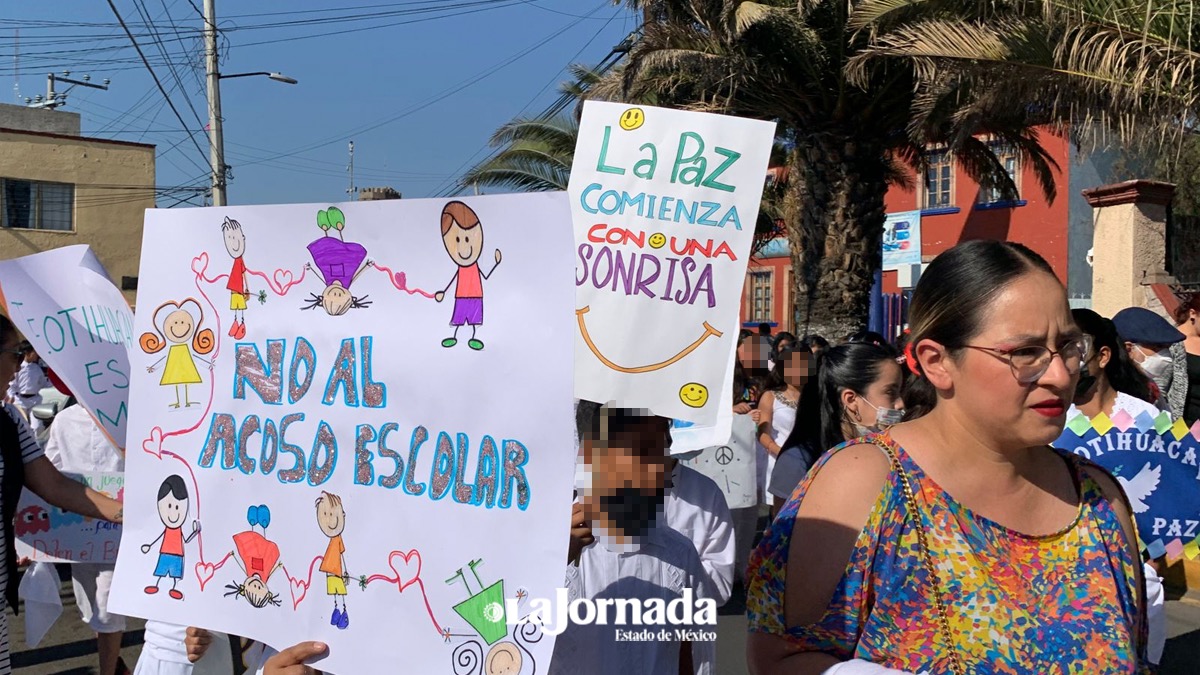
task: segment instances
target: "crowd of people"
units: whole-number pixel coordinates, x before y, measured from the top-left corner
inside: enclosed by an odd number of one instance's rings
[[[1131,508],[1118,482],[1105,469],[1052,446],[1070,417],[1167,412],[1193,425],[1200,416],[1200,296],[1184,300],[1171,323],[1145,308],[1127,308],[1109,319],[1087,309],[1070,309],[1064,288],[1044,259],[1018,243],[979,241],[959,245],[932,261],[913,294],[907,331],[895,345],[877,333],[861,332],[832,343],[818,336],[742,332],[734,365],[733,429],[753,429],[759,506],[731,510],[721,487],[671,454],[672,421],[611,403],[577,402],[578,464],[563,582],[571,598],[707,599],[719,606],[744,591],[749,629],[746,662],[754,675],[869,675],[1152,672],[1161,658],[1164,636],[1160,561],[1148,560],[1139,548]],[[120,522],[120,505],[62,477],[58,470],[122,470],[123,459],[80,407],[66,409],[53,423],[44,457],[16,406],[0,417],[5,522],[11,523],[12,480],[65,508]],[[716,642],[700,633],[646,641],[621,641],[611,625],[571,625],[557,638],[550,673],[716,674]],[[194,628],[149,622],[137,674],[227,672],[215,664],[230,663],[230,637]],[[75,565],[72,574],[81,615],[98,635],[101,675],[128,672],[118,653],[124,620],[105,611],[111,568]],[[260,645],[248,669],[272,675],[310,673],[327,646],[305,641],[279,653]],[[0,377],[14,382],[17,406],[29,392],[21,374],[30,360],[13,325],[0,317]],[[6,527],[0,553],[13,563],[12,527]],[[7,671],[7,640],[0,631],[0,675]],[[15,562],[0,570],[0,591],[15,571]]]

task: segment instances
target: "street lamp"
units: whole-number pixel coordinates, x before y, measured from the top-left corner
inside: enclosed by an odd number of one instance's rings
[[[297,84],[297,80],[277,72],[268,72],[264,71],[232,74],[222,74],[217,71],[215,32],[213,30],[208,57],[209,130],[210,134],[210,159],[212,166],[212,193],[214,206],[226,206],[226,167],[224,161],[223,123],[222,119],[219,80],[255,76],[265,76],[270,79],[292,85]]]
[[[265,76],[270,79],[288,84],[298,84],[297,80],[277,72],[270,72],[262,71],[256,72],[230,74],[218,74],[219,79],[228,79],[241,77],[260,76]]]

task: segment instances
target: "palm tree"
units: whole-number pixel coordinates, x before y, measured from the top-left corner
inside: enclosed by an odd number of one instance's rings
[[[789,152],[790,177],[785,205],[800,318],[810,331],[843,336],[861,327],[866,317],[873,273],[881,263],[880,243],[887,186],[901,175],[897,163],[923,169],[925,149],[935,144],[947,150],[982,187],[1015,197],[1015,186],[992,151],[992,143],[1016,149],[1049,198],[1055,197],[1054,162],[1040,147],[1037,126],[1051,124],[1053,133],[1075,133],[1067,122],[1097,119],[1118,120],[1117,130],[1132,130],[1135,121],[1151,120],[1161,128],[1193,109],[1192,74],[1198,61],[1183,42],[1196,25],[1190,16],[1141,13],[1144,21],[1132,31],[1134,0],[993,0],[985,3],[947,0],[627,0],[646,14],[643,37],[633,47],[619,81],[593,87],[595,93],[634,99],[652,93],[679,107],[775,120]]]
[[[578,121],[572,116],[559,116],[551,118],[519,118],[509,122],[495,132],[489,143],[500,151],[469,170],[460,180],[461,185],[505,188],[532,192],[566,190],[578,133]]]

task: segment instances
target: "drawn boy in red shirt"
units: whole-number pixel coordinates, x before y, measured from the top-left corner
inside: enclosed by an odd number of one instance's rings
[[[445,289],[435,294],[435,300],[440,303],[451,285],[457,284],[451,321],[454,331],[452,336],[442,341],[442,346],[448,348],[456,346],[458,329],[464,325],[471,325],[471,336],[467,346],[476,351],[483,349],[484,343],[476,338],[476,328],[483,323],[483,296],[482,281],[488,279],[501,262],[501,252],[497,249],[494,254],[495,264],[489,272],[483,273],[478,264],[483,247],[484,237],[480,219],[472,209],[462,202],[452,201],[444,207],[441,217],[441,229],[444,245],[449,256],[459,268]]]
[[[231,338],[240,339],[246,336],[244,316],[249,296],[248,277],[243,257],[246,247],[246,238],[239,222],[226,217],[221,227],[227,251],[234,260],[226,288],[231,292],[230,305],[234,319],[228,334]]]

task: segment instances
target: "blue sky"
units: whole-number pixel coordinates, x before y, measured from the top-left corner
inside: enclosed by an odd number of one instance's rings
[[[356,186],[392,186],[408,197],[435,196],[463,170],[486,155],[488,138],[497,127],[518,114],[535,115],[555,100],[567,64],[599,62],[638,25],[633,13],[606,0],[405,0],[398,2],[313,0],[282,2],[217,0],[218,25],[224,30],[222,72],[279,71],[300,81],[294,87],[259,77],[221,81],[227,163],[233,166],[228,198],[231,205],[346,200],[348,140],[355,143]],[[112,79],[108,92],[75,87],[64,110],[82,113],[84,135],[157,144],[157,184],[163,187],[207,182],[207,137],[192,111],[207,125],[198,9],[203,0],[114,0],[189,128],[204,154],[188,138],[104,0],[56,0],[52,2],[9,3],[0,25],[0,102],[17,103],[16,85],[23,97],[45,92],[48,71]],[[148,14],[168,55],[164,59],[140,12]]]

